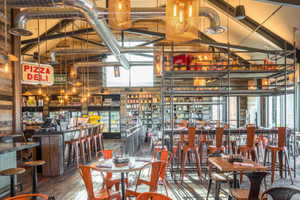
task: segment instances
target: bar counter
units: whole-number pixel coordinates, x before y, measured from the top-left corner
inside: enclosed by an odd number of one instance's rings
[[[0,143],[0,154],[3,154],[12,152],[21,151],[21,150],[33,148],[39,146],[39,143],[35,142],[20,143],[16,142],[18,143]]]
[[[16,168],[17,166],[17,151],[21,151],[27,149],[31,149],[40,145],[36,142],[31,142],[23,143],[19,142],[15,143],[11,142],[9,143],[0,143],[0,171],[3,170],[10,168]],[[1,176],[0,179],[0,196],[4,194],[3,193],[7,192],[9,187],[8,187],[10,182],[9,177]]]

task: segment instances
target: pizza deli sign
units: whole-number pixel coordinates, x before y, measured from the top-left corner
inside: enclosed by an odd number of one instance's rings
[[[23,80],[22,78],[22,83],[29,84],[34,84],[49,85],[53,85],[54,81],[54,71],[52,66],[50,65],[41,64],[35,63],[22,63],[22,74]]]

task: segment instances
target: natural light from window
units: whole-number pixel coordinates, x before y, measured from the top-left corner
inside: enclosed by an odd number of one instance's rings
[[[104,78],[106,87],[152,87],[153,85],[154,77],[153,69],[153,65],[149,66],[149,65],[145,66],[133,66],[128,70],[124,69],[123,67],[119,67],[120,72],[120,76],[118,77],[115,76],[114,67],[106,67],[104,68],[105,80]],[[149,57],[141,56],[133,54],[125,54],[125,55],[129,61],[133,62],[137,61],[148,62],[153,62],[153,58]],[[126,42],[125,41],[124,46],[128,47],[132,47],[140,44],[143,42]],[[116,62],[115,56],[111,55],[105,59],[105,62]],[[152,54],[146,53],[149,55],[154,55]]]

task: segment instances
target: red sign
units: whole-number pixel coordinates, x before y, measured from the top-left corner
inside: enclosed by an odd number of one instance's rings
[[[35,63],[29,63],[25,62],[23,63],[22,64],[22,74],[23,80],[22,78],[22,83],[27,84],[34,84],[49,85],[53,85],[54,81],[54,71],[52,66],[50,65],[41,64]]]

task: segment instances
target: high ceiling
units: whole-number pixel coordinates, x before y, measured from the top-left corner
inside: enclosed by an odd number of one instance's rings
[[[246,23],[237,20],[228,14],[229,8],[231,6],[235,7],[239,2],[238,0],[229,0],[225,1],[221,0],[201,0],[201,6],[210,7],[215,9],[221,17],[221,24],[227,27],[228,31],[224,33],[216,35],[208,35],[217,42],[227,43],[250,47],[265,49],[279,49],[283,48],[283,45],[280,46],[276,45],[277,38],[269,38],[259,32],[267,29],[284,40],[293,45],[293,27],[300,28],[299,13],[300,8],[283,6],[279,8],[280,5],[259,2],[254,0],[242,0],[241,4],[245,5],[247,16],[257,22],[258,25],[261,24],[261,26],[255,28],[255,31],[244,24]],[[86,42],[81,42],[77,39],[67,37],[41,43],[26,53],[29,54],[39,51],[43,54],[58,46],[63,47],[71,47],[75,46],[80,47],[87,45]],[[28,23],[28,29],[33,31],[35,35],[28,37],[22,37],[22,40],[36,38],[38,34],[42,34],[46,32],[46,30],[57,24],[60,20],[49,20],[30,20]],[[140,29],[145,29],[156,32],[164,32],[164,26],[157,21],[152,22],[138,22],[134,24],[134,27]],[[161,0],[131,0],[132,7],[159,7],[165,5],[165,1]],[[71,31],[83,28],[87,28],[87,23],[77,20],[76,21],[61,29],[60,32]],[[130,35],[125,34],[125,40],[131,41],[134,40],[151,40],[157,38],[157,37]],[[91,33],[89,34],[78,35],[78,37],[87,38],[94,41],[102,41],[97,35]],[[204,17],[198,30],[202,31],[210,24]],[[300,33],[296,32],[296,43],[298,48],[300,48]],[[105,0],[96,0],[98,7],[105,7]],[[226,11],[219,6],[223,4],[221,3],[229,5]],[[254,54],[248,55],[243,54],[242,57],[247,58],[253,58]],[[114,31],[118,38],[120,38],[119,31]],[[259,56],[257,53],[255,57]]]

